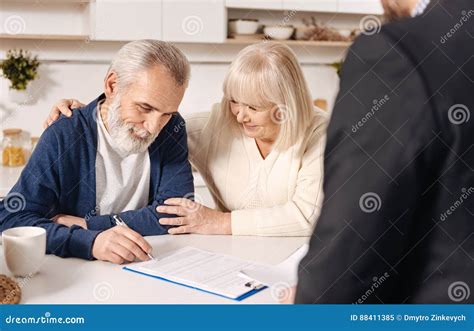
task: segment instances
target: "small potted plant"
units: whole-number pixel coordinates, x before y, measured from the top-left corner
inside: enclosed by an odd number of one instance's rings
[[[330,64],[331,67],[335,68],[338,76],[340,77],[342,67],[343,63],[342,59],[341,61]]]
[[[6,59],[0,62],[0,68],[2,72],[2,76],[8,79],[10,82],[9,92],[11,100],[17,103],[25,103],[32,100],[31,93],[28,93],[27,88],[30,82],[36,78],[38,73],[38,68],[40,64],[36,56],[34,57],[27,51],[21,50],[9,50],[6,55]]]

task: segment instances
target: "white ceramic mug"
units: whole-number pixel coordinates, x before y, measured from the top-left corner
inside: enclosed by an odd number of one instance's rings
[[[5,230],[2,234],[2,238],[5,261],[8,268],[13,275],[21,277],[33,276],[39,269],[43,263],[46,251],[46,229],[39,227],[24,226],[26,227],[17,227]]]

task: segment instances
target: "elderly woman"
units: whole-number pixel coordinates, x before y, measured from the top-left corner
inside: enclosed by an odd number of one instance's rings
[[[216,205],[215,210],[185,198],[175,198],[165,201],[166,206],[157,207],[159,212],[179,215],[175,218],[162,218],[159,223],[176,226],[169,229],[170,234],[190,233],[277,236],[310,236],[321,209],[322,197],[323,161],[327,115],[322,111],[313,107],[310,93],[295,55],[288,46],[274,42],[262,42],[244,48],[232,63],[223,84],[224,95],[220,104],[215,105],[210,113],[191,114],[185,118],[191,164],[199,171],[208,187]],[[58,118],[60,112],[66,115],[70,114],[69,106],[81,105],[76,100],[62,100],[52,111],[46,125]]]

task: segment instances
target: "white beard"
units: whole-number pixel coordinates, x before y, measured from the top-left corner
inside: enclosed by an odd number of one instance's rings
[[[109,106],[107,114],[108,120],[109,133],[116,146],[122,154],[129,156],[128,155],[140,153],[146,151],[150,145],[154,142],[159,133],[151,134],[144,129],[137,128],[132,124],[127,124],[122,121],[120,117],[120,95],[117,95],[112,101]],[[134,137],[134,135],[135,135],[141,138]]]

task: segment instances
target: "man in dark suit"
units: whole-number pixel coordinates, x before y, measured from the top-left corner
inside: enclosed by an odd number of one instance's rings
[[[474,2],[470,0],[432,1],[422,14],[414,18],[398,20],[367,32],[357,39],[349,51],[342,70],[341,86],[328,130],[328,140],[325,155],[325,199],[321,215],[311,239],[309,252],[299,265],[299,282],[296,293],[296,303],[474,303],[474,241],[474,117],[474,63]]]

